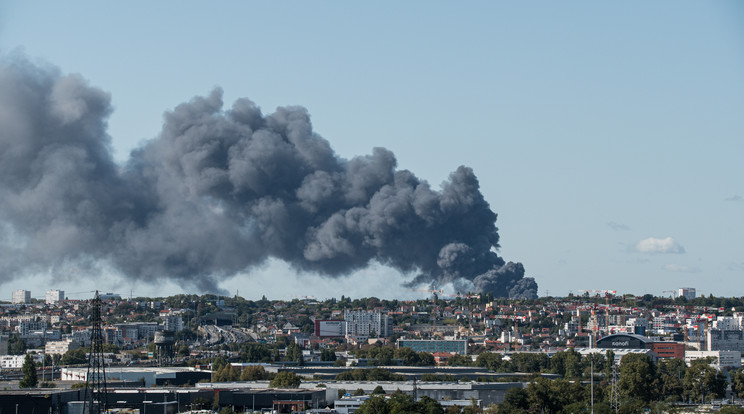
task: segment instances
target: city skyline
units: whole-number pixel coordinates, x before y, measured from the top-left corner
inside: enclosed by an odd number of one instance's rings
[[[744,199],[742,155],[744,151],[744,31],[740,24],[744,9],[740,3],[662,2],[633,7],[616,4],[540,4],[531,6],[478,2],[466,7],[445,4],[298,5],[223,3],[220,7],[166,2],[139,8],[126,5],[27,3],[15,1],[0,4],[0,56],[22,53],[34,62],[58,67],[62,74],[78,73],[92,86],[110,93],[113,109],[107,123],[116,162],[126,162],[130,152],[161,133],[164,112],[221,86],[226,108],[239,98],[251,99],[268,115],[280,106],[300,105],[308,109],[315,132],[327,140],[338,155],[346,159],[371,154],[375,146],[394,152],[399,170],[409,170],[435,188],[461,165],[472,167],[486,201],[498,216],[500,257],[525,264],[526,276],[536,278],[540,295],[564,295],[584,289],[607,289],[625,293],[662,295],[663,291],[689,286],[706,295],[742,296],[744,289],[737,283],[744,274]],[[401,285],[416,276],[375,263],[348,276],[332,278],[296,272],[276,258],[246,273],[220,279],[219,288],[248,298],[337,297],[426,297]],[[82,291],[76,279],[97,280],[99,290],[147,296],[203,292],[167,279],[151,284],[119,278],[114,273],[89,274],[72,264],[50,275],[42,269],[29,278],[3,277],[2,289]]]

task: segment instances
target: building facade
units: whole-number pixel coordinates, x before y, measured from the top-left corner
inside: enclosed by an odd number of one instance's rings
[[[345,336],[346,332],[346,322],[343,320],[317,320],[317,318],[314,322],[314,335],[317,337],[341,337]]]
[[[74,350],[80,348],[80,343],[70,338],[58,341],[48,341],[45,346],[45,353],[54,355],[55,354],[62,355],[71,350]]]
[[[677,294],[678,297],[683,297],[689,301],[695,299],[696,295],[696,289],[687,287],[685,288],[679,288]]]
[[[737,369],[742,367],[741,358],[742,353],[738,351],[722,351],[686,351],[684,359],[688,366],[694,359],[706,358],[710,357],[714,358],[713,364],[720,368],[730,368]]]
[[[657,354],[659,358],[677,358],[684,361],[685,355],[685,344],[682,342],[660,341],[651,343],[651,350]]]
[[[26,290],[16,290],[12,291],[12,304],[21,304],[30,303],[31,301],[31,292]]]
[[[173,313],[161,317],[163,320],[163,330],[173,332],[179,332],[184,329],[184,325],[183,318],[178,314],[172,314]]]
[[[357,338],[380,337],[386,337],[392,335],[393,331],[393,322],[391,316],[374,311],[353,311],[347,310],[344,315],[345,317],[345,335]]]
[[[64,300],[64,291],[60,290],[47,290],[45,296],[45,300],[46,304],[48,304],[52,305]]]
[[[597,340],[596,348],[602,349],[625,350],[649,350],[654,354],[653,358],[674,358],[685,359],[685,345],[683,342],[665,341],[658,341],[642,335],[634,334],[612,334]]]
[[[720,350],[744,352],[744,331],[740,329],[725,329],[713,328],[708,330],[706,340],[707,350],[714,351]]]
[[[26,355],[25,354],[21,355],[4,355],[0,356],[0,369],[18,369],[22,368]],[[43,355],[39,354],[31,354],[34,362],[40,364],[42,363]]]

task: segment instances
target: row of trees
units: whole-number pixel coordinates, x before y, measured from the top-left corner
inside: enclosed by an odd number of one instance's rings
[[[416,401],[410,396],[399,391],[397,391],[387,398],[381,395],[374,395],[362,404],[355,412],[359,414],[407,414],[411,413],[434,414],[444,414],[445,410],[440,403],[433,399],[425,396]],[[469,414],[478,411],[473,411],[469,406],[463,412]],[[460,414],[460,408],[456,408],[456,412]],[[449,410],[446,412],[454,412],[455,410]]]
[[[701,402],[724,398],[727,384],[725,374],[710,366],[710,360],[705,359],[695,360],[689,368],[680,359],[664,359],[655,365],[648,356],[643,354],[628,354],[623,357],[621,361],[617,386],[620,412],[635,413],[649,409],[653,412],[666,412],[670,403],[677,402]],[[581,381],[564,378],[550,380],[543,377],[535,377],[525,389],[516,388],[509,391],[504,403],[499,407],[499,412],[510,413],[540,412],[553,413],[572,413],[586,411],[591,403],[590,385],[582,385]],[[596,378],[600,380],[594,384],[595,413],[610,413],[611,384],[610,377],[598,372]],[[739,371],[733,376],[735,379],[734,390],[741,390],[740,396],[744,398],[744,374]]]
[[[411,366],[432,366],[436,364],[434,358],[431,353],[423,352],[416,352],[409,348],[405,347],[399,348],[395,348],[391,346],[381,346],[360,349],[353,351],[356,358],[365,358],[370,359],[372,364],[383,366],[395,365],[397,360],[401,360],[402,365]]]

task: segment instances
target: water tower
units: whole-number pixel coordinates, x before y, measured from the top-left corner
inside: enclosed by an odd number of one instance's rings
[[[170,331],[156,331],[154,338],[154,343],[156,347],[158,366],[166,366],[171,364],[174,355],[175,333]]]

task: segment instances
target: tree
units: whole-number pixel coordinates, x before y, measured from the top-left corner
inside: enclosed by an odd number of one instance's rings
[[[30,353],[26,355],[22,368],[23,377],[19,383],[19,387],[24,388],[35,388],[38,382],[36,366]]]
[[[417,365],[420,366],[434,366],[435,364],[435,360],[432,354],[427,352],[422,351],[417,353],[418,361]]]
[[[241,373],[230,364],[227,364],[215,371],[213,369],[212,382],[226,382],[235,381],[240,378]]]
[[[722,408],[717,412],[720,414],[744,414],[744,408],[733,406],[727,406]]]
[[[633,397],[645,402],[652,401],[655,397],[655,389],[653,385],[656,378],[655,367],[651,359],[645,354],[628,354],[622,357],[620,368],[620,373],[618,383],[618,387],[622,396],[627,397]]]
[[[738,398],[744,398],[744,370],[738,369],[731,374],[732,386],[732,390]]]
[[[19,337],[21,336],[17,334],[13,334],[9,336],[8,345],[8,354],[13,355],[23,355],[26,351],[27,348],[25,342]]]
[[[554,373],[568,379],[580,378],[582,374],[581,365],[581,355],[573,349],[568,349],[570,350],[557,352],[550,360],[551,370]]]
[[[472,365],[472,360],[470,357],[458,354],[455,354],[450,357],[447,362],[449,367],[450,366],[468,366]]]
[[[178,350],[178,355],[182,357],[186,357],[189,356],[190,352],[190,350],[188,346],[186,345],[182,345]]]
[[[547,369],[550,365],[550,360],[546,353],[516,353],[511,356],[511,361],[514,365],[514,369],[519,372],[530,373],[537,373]]]
[[[529,407],[528,397],[526,392],[523,388],[515,387],[511,388],[506,392],[503,403],[499,407],[499,412],[520,412],[527,410]]]
[[[249,343],[244,345],[241,351],[240,355],[244,362],[272,362],[272,355],[270,350],[265,344],[253,343]]]
[[[361,414],[390,414],[390,409],[387,402],[384,397],[380,396],[373,396],[360,405],[358,409],[354,413]]]
[[[277,373],[270,383],[269,386],[273,388],[298,388],[301,383],[301,377],[295,373],[291,371],[284,371]]]
[[[326,348],[321,349],[321,353],[320,357],[321,361],[336,361],[337,359],[335,352],[333,350]]]
[[[240,381],[258,381],[267,379],[268,375],[265,370],[263,366],[259,365],[252,365],[254,366],[249,366],[243,369],[240,375]]]
[[[482,408],[478,406],[474,398],[471,397],[471,403],[470,405],[463,408],[463,414],[479,414],[483,412]]]
[[[659,361],[657,365],[657,369],[660,385],[659,389],[660,395],[663,399],[671,399],[677,401],[682,401],[684,393],[683,379],[687,368],[685,362],[677,358],[666,358]]]
[[[212,370],[213,372],[218,370],[226,365],[227,365],[227,361],[224,357],[220,356],[214,359],[212,363]]]
[[[286,361],[292,361],[297,362],[300,366],[304,362],[302,349],[299,345],[295,343],[291,343],[286,349]]]
[[[692,401],[700,401],[704,402],[706,398],[721,398],[725,395],[725,391],[727,382],[723,373],[710,366],[708,358],[693,360],[691,364],[687,370],[683,381],[684,391],[685,395]]]
[[[86,350],[82,348],[71,350],[65,352],[60,360],[60,365],[68,365],[85,364],[87,361]]]
[[[387,402],[388,402],[389,409],[391,414],[401,414],[414,413],[419,412],[417,405],[412,396],[406,394],[400,391],[396,391],[396,392],[392,394]]]
[[[340,373],[334,378],[339,381],[402,381],[406,380],[406,377],[402,375],[393,373],[387,370],[379,368],[374,368],[370,369],[355,369]]]
[[[373,395],[382,394],[386,394],[385,391],[381,385],[377,385],[373,390],[371,394]]]
[[[553,403],[551,399],[550,380],[543,377],[538,377],[528,385],[526,389],[527,400],[530,408],[537,411],[548,412],[554,412]]]
[[[611,350],[607,350],[605,356],[605,365],[604,370],[605,378],[611,378],[613,370],[613,366],[615,365],[615,353]]]
[[[418,401],[414,401],[413,397],[399,391],[395,391],[388,399],[381,395],[373,393],[372,397],[365,401],[355,412],[363,414],[407,414],[411,413],[432,414],[444,414],[445,411],[440,403],[433,399],[425,396],[421,397]]]
[[[451,405],[453,406],[448,406],[445,411],[446,414],[460,414],[461,412],[461,407],[457,405]]]
[[[563,379],[550,380],[543,377],[536,377],[528,386],[525,391],[530,409],[538,412],[542,411],[552,413],[560,412],[570,405],[574,406],[585,402],[587,394],[586,390],[580,383]]]
[[[587,378],[591,376],[592,364],[595,375],[604,371],[606,363],[606,357],[600,353],[590,353],[582,358],[583,375]]]
[[[426,396],[422,396],[417,403],[419,411],[418,412],[425,414],[444,414],[444,410],[441,404],[435,400],[431,398]]]
[[[492,371],[498,371],[501,367],[503,363],[503,358],[501,354],[490,352],[483,352],[476,358],[475,365],[481,367],[487,368]]]
[[[419,360],[417,353],[410,348],[406,347],[402,347],[394,350],[394,358],[400,359],[404,366],[413,366],[418,364]]]

